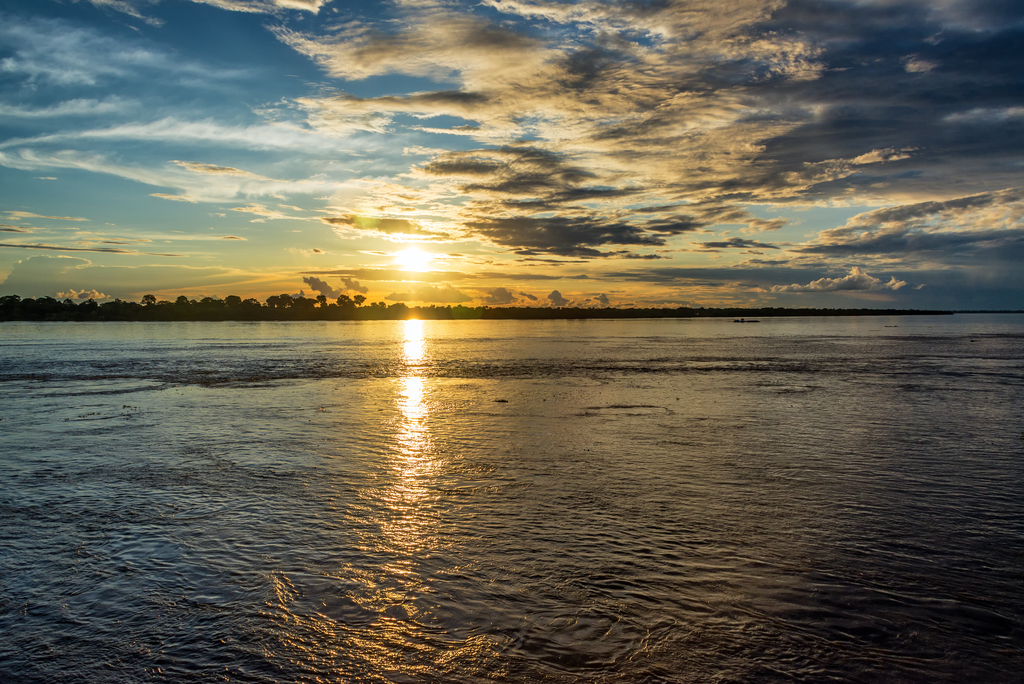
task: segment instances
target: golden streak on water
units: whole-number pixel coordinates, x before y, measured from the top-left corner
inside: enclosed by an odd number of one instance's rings
[[[403,322],[403,353],[406,364],[410,366],[406,375],[398,380],[396,400],[399,415],[392,466],[397,478],[386,497],[394,515],[384,526],[387,534],[395,548],[408,552],[420,550],[425,546],[430,534],[431,518],[425,515],[421,507],[430,491],[430,480],[436,466],[431,453],[431,438],[429,426],[430,408],[427,393],[427,380],[416,375],[416,366],[427,356],[422,320],[408,320]]]
[[[407,364],[416,364],[424,360],[426,353],[426,347],[423,328],[423,321],[414,319],[403,321],[404,343],[404,359]]]

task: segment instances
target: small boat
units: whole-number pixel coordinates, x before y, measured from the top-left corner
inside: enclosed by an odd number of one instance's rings
[[[762,321],[751,319],[749,320],[741,318],[742,319],[734,319],[733,323],[759,323]]]

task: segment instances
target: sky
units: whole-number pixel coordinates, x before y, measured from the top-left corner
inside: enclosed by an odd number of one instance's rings
[[[363,294],[369,300],[413,305],[885,307],[935,309],[1024,309],[1024,4],[1017,0],[660,0],[563,2],[540,0],[0,0],[0,295],[84,299],[200,297]]]

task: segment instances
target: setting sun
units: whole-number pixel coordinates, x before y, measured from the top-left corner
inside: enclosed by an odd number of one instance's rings
[[[422,271],[427,268],[434,256],[417,248],[409,248],[395,254],[395,260],[400,265],[403,270],[414,271]]]

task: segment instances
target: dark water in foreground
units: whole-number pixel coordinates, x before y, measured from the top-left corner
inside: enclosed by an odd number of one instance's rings
[[[633,321],[113,324],[2,324],[0,332],[0,682],[236,681],[241,682],[791,682],[1021,682],[1024,659],[1024,316],[905,318],[773,319],[751,326],[721,320]]]

